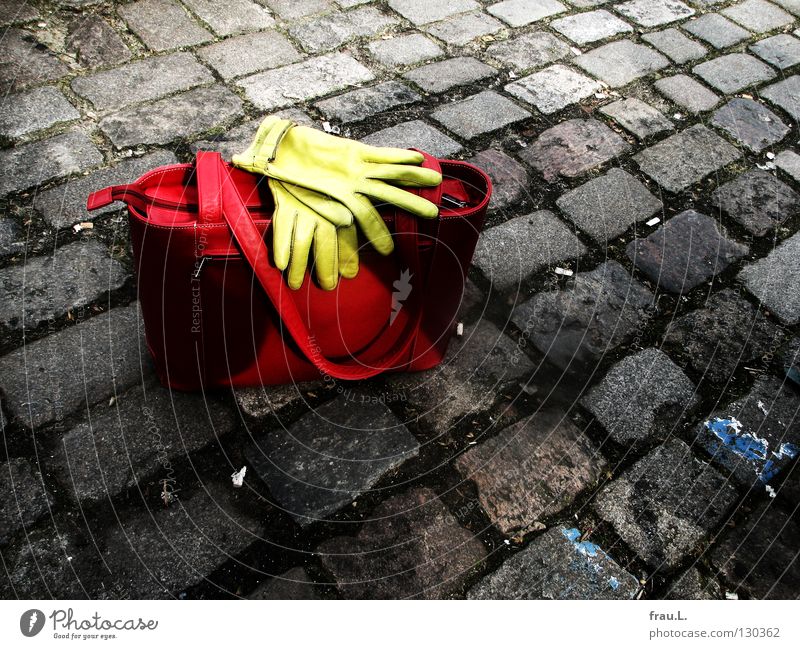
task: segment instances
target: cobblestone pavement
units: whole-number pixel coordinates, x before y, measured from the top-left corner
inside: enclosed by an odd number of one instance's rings
[[[0,149],[0,424],[5,442],[0,457],[0,594],[4,597],[295,597],[797,598],[800,594],[798,453],[800,278],[800,40],[798,0],[386,0],[175,0],[2,2]],[[190,160],[197,148],[240,151],[262,116],[275,110],[374,144],[408,146],[474,161],[490,172],[497,187],[460,312],[466,328],[439,369],[345,386],[320,383],[209,394],[171,394],[157,384],[143,346],[125,215],[117,205],[89,215],[83,207],[89,190],[133,179],[152,166]],[[234,489],[230,473],[247,466],[243,488]]]

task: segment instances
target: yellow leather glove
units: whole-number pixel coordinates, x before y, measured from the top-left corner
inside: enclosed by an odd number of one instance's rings
[[[438,172],[419,166],[424,159],[422,154],[411,150],[385,147],[376,147],[328,134],[309,127],[299,126],[288,120],[270,115],[262,122],[252,143],[244,153],[233,156],[232,163],[238,167],[330,196],[343,204],[355,219],[366,237],[381,254],[389,254],[393,249],[393,242],[387,227],[369,198],[393,204],[413,214],[426,218],[435,218],[439,208],[429,201],[389,183],[418,187],[432,187],[441,184],[442,177]],[[348,226],[351,221],[331,221],[336,226]]]
[[[304,279],[309,255],[313,244],[314,267],[316,276],[321,287],[330,291],[338,285],[339,276],[352,279],[358,272],[358,245],[355,224],[336,229],[332,221],[345,221],[350,214],[343,205],[327,197],[301,187],[293,187],[270,178],[268,182],[275,204],[272,226],[273,230],[273,255],[277,267],[282,270],[288,269],[287,282],[290,288],[299,289]]]

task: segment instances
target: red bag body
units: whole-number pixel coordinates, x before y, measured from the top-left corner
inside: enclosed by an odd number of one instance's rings
[[[465,278],[485,216],[492,186],[487,174],[464,162],[434,159],[426,154],[424,165],[441,170],[444,180],[438,188],[413,190],[441,206],[438,219],[418,219],[392,206],[378,206],[395,240],[395,252],[383,257],[361,240],[359,272],[354,279],[342,279],[334,291],[321,290],[309,272],[299,290],[288,289],[270,254],[273,203],[265,178],[230,166],[215,153],[200,151],[195,164],[178,164],[153,169],[131,184],[106,188],[89,196],[88,209],[96,209],[118,199],[127,202],[138,289],[148,346],[162,384],[178,389],[279,384],[323,378],[360,379],[386,372],[423,370],[437,365],[445,355],[464,288]]]

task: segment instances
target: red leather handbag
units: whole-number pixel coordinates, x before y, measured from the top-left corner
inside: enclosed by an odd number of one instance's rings
[[[87,207],[91,211],[117,200],[127,203],[139,294],[147,342],[161,381],[172,388],[190,390],[206,387],[268,385],[323,378],[357,380],[388,372],[424,370],[439,363],[446,352],[470,263],[490,199],[491,183],[486,174],[468,163],[426,157],[423,165],[441,171],[444,179],[440,187],[413,190],[440,206],[440,217],[421,220],[390,205],[378,207],[395,240],[395,251],[389,256],[378,255],[367,243],[359,250],[360,266],[357,277],[341,280],[333,292],[318,287],[308,272],[300,290],[289,289],[270,255],[272,200],[265,177],[235,168],[222,160],[217,152],[198,152],[195,164],[177,164],[153,169],[131,184],[110,187],[90,194]]]

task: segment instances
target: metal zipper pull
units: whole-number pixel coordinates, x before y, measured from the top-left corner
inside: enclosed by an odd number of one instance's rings
[[[441,198],[442,204],[449,207],[462,208],[467,207],[468,203],[460,200],[448,194],[442,194]]]

